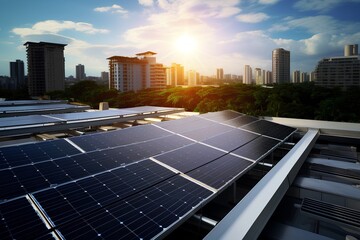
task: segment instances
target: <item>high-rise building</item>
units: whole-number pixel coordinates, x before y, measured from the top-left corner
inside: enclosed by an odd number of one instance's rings
[[[218,68],[216,71],[216,78],[217,80],[221,80],[224,79],[224,73],[223,68]]]
[[[190,70],[187,72],[188,86],[194,86],[198,85],[199,80],[200,82],[200,77],[199,73],[194,70]]]
[[[184,85],[184,67],[180,64],[172,63],[171,67],[169,69],[168,67],[167,81],[167,85],[173,86]]]
[[[27,48],[27,56],[28,78],[28,84],[29,92],[30,96],[41,96],[50,91],[60,90],[64,90],[65,86],[65,67],[64,48],[67,44],[61,44],[45,42],[41,42],[37,43],[33,42],[27,42],[24,44]]]
[[[354,86],[360,87],[360,59],[358,53],[358,48],[357,44],[353,45],[346,45],[344,51],[344,56],[336,57],[325,58],[319,61],[316,67],[315,72],[315,84],[320,86],[329,87],[340,87],[344,89]]]
[[[252,84],[252,69],[249,65],[245,65],[244,76],[244,84]]]
[[[254,75],[255,73],[255,83],[258,85],[263,85],[262,71],[263,70],[259,68],[255,68]]]
[[[151,88],[166,88],[166,68],[162,64],[156,63],[156,59],[154,56],[156,53],[148,51],[143,53],[136,54],[137,57],[131,57],[115,56],[108,58],[109,62],[110,73],[109,84],[109,88],[113,88],[123,92],[130,91],[137,91],[142,89]]]
[[[272,66],[273,82],[279,84],[286,83],[290,83],[290,51],[285,50],[282,48],[277,48],[279,49],[274,49],[272,52]]]
[[[263,83],[268,84],[272,84],[272,72],[270,71],[266,71],[265,80],[265,82]]]
[[[293,72],[293,83],[300,83],[300,71],[298,70],[294,71]]]
[[[309,76],[307,72],[302,72],[300,76],[300,81],[301,83],[306,82],[310,81],[309,80]]]
[[[24,62],[21,60],[17,60],[14,62],[10,62],[10,75],[12,86],[10,86],[14,89],[19,89],[26,86],[24,71]]]
[[[101,80],[106,81],[110,80],[109,79],[109,73],[104,71],[102,72],[101,73]]]
[[[84,80],[86,77],[85,70],[85,66],[81,64],[77,64],[79,65],[76,65],[76,78],[79,82],[79,80]]]

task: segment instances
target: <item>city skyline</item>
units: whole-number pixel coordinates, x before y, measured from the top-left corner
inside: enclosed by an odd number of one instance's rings
[[[189,1],[149,0],[127,1],[121,0],[115,1],[105,0],[100,2],[95,0],[74,2],[66,0],[59,3],[40,0],[35,2],[29,1],[14,2],[6,0],[0,12],[3,19],[0,29],[0,75],[9,75],[9,62],[19,59],[26,63],[26,52],[23,44],[28,41],[43,41],[66,44],[65,55],[65,76],[75,75],[74,66],[80,63],[85,65],[88,75],[98,75],[104,71],[108,71],[108,57],[116,55],[123,56],[133,56],[133,52],[155,51],[159,62],[169,67],[173,62],[183,65],[186,70],[195,69],[203,75],[213,75],[216,68],[223,68],[225,73],[244,75],[244,65],[250,65],[256,68],[271,69],[271,51],[276,48],[283,48],[291,51],[291,71],[298,70],[305,72],[313,71],[318,61],[325,57],[342,55],[344,45],[358,43],[360,36],[360,16],[356,13],[360,6],[360,0],[330,0],[318,1],[300,0],[296,1],[272,0],[242,1],[236,0],[220,1],[203,1],[199,0]]]

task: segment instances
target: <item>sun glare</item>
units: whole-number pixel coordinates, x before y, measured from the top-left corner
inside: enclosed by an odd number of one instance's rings
[[[195,38],[191,36],[187,35],[183,35],[176,39],[175,45],[176,49],[176,50],[182,53],[188,54],[189,53],[193,53],[197,48],[197,42]]]

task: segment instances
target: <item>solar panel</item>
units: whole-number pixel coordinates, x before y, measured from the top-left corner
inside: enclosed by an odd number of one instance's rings
[[[167,121],[154,124],[164,129],[177,133],[181,133],[189,131],[196,130],[205,126],[211,127],[217,125],[217,124],[209,120],[204,119],[199,117],[189,117],[181,119],[174,121]]]
[[[169,132],[161,129],[152,125],[142,125],[144,126],[139,126],[118,130],[113,131],[104,133],[98,133],[81,136],[73,137],[69,139],[84,150],[87,151],[92,151],[98,149],[103,149],[107,148],[120,146],[134,143],[141,142],[166,136],[171,135]]]
[[[111,110],[102,111],[82,112],[74,113],[54,114],[50,115],[53,117],[65,120],[66,121],[77,121],[93,119],[104,118],[119,117],[126,114],[131,114],[132,112],[128,110],[124,109],[125,110],[120,109],[116,110],[109,109]]]
[[[217,112],[213,112],[200,115],[200,116],[204,118],[209,119],[216,121],[221,122],[229,120],[236,118],[240,116],[243,116],[243,114],[230,110],[225,110],[223,111]]]
[[[221,151],[206,146],[198,143],[196,143],[182,148],[156,156],[155,159],[172,167],[176,169],[181,172],[187,172],[205,164],[226,154]]]
[[[245,115],[246,116],[241,116],[230,120],[224,121],[224,124],[227,124],[236,127],[240,127],[248,124],[252,122],[258,121],[259,119],[254,117]]]
[[[253,140],[259,136],[259,135],[242,130],[238,129],[232,129],[232,130],[216,136],[208,139],[204,141],[203,142],[207,144],[230,152]]]
[[[218,189],[224,187],[226,183],[238,176],[242,173],[248,170],[249,166],[255,163],[250,161],[228,154],[224,156],[198,168],[187,173],[187,175],[212,187]]]
[[[242,157],[250,159],[256,161],[263,157],[267,154],[280,143],[280,141],[270,138],[262,136],[261,136],[232,152]]]
[[[31,164],[39,162],[62,157],[79,153],[81,152],[69,143],[63,139],[59,139],[57,140],[49,141],[27,144],[16,146],[12,146],[0,148],[0,170],[2,169],[24,165]]]
[[[71,219],[85,215],[90,212],[121,200],[131,195],[139,192],[174,175],[174,173],[159,165],[149,160],[145,160],[134,164],[99,174],[94,176],[90,176],[83,179],[46,190],[34,194],[35,199],[39,202],[42,207],[47,213],[55,224],[60,224],[64,222],[71,221]]]
[[[295,128],[290,127],[271,122],[264,120],[260,120],[247,125],[241,128],[251,131],[264,135],[275,138],[280,140],[284,140],[296,130]]]
[[[107,239],[113,238],[118,239],[148,239],[155,238],[162,233],[169,230],[169,227],[179,221],[212,194],[211,192],[179,176],[174,176],[173,178],[155,185],[140,193],[131,196],[114,204],[112,204],[79,219],[60,225],[58,228],[62,235],[68,239],[74,239],[88,237],[94,238],[95,237]]]
[[[63,109],[70,110],[76,110],[76,109],[80,110],[84,110],[89,108],[88,106],[84,106],[67,104],[38,104],[34,105],[14,106],[0,107],[0,112],[5,114],[8,113],[14,113],[18,112],[19,113],[26,112],[47,111]]]
[[[7,202],[0,204],[0,239],[4,240],[9,239],[54,239],[50,233],[50,231],[42,221],[25,197],[19,199]]]
[[[215,124],[211,123],[210,125],[206,125],[195,130],[187,131],[180,134],[183,135],[189,138],[193,139],[197,141],[202,141],[213,137],[223,133],[226,132],[233,130],[234,128],[225,125],[219,124]]]
[[[46,116],[40,115],[31,115],[29,116],[7,117],[0,118],[0,128],[4,128],[0,130],[1,131],[8,130],[8,128],[12,128],[21,126],[30,125],[48,124],[55,123],[59,123],[63,121],[55,119]]]

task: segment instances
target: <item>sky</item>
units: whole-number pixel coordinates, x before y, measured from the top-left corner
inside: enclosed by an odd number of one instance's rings
[[[38,42],[40,41],[67,44],[65,48],[65,76],[75,75],[75,65],[84,64],[87,76],[100,76],[101,71],[109,71],[107,58],[113,56],[122,56],[133,57],[138,53],[149,51],[156,52],[157,62],[168,66],[172,63],[182,64],[186,70],[197,70],[201,75],[216,75],[216,68],[223,68],[225,74],[243,75],[245,65],[270,71],[272,49],[283,48],[291,52],[291,71],[298,70],[305,72],[313,71],[318,61],[325,57],[342,56],[345,44],[360,44],[360,0],[60,0],[0,0],[0,75],[9,75],[9,62],[19,59],[24,61],[26,67],[26,50],[23,44],[28,41]]]

